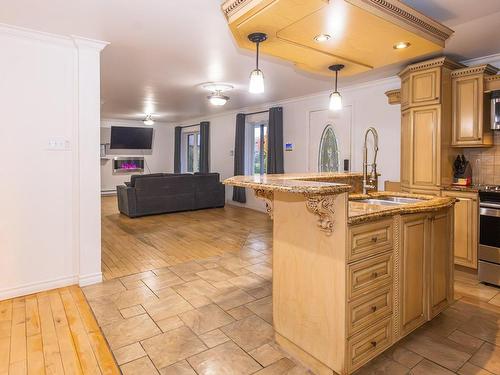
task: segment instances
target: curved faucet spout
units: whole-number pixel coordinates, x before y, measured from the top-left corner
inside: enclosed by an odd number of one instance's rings
[[[378,151],[378,134],[377,130],[373,127],[369,127],[366,131],[364,136],[363,157],[363,194],[366,194],[368,189],[371,190],[375,190],[377,187],[377,180],[378,178],[376,169],[377,165],[376,163]],[[371,167],[371,171],[369,181],[368,180],[368,167],[367,156],[368,152],[367,147],[367,139],[370,132],[373,137],[373,146],[374,154],[373,161],[370,165]]]

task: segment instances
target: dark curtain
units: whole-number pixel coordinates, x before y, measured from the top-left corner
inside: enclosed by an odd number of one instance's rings
[[[175,128],[175,133],[174,140],[175,138],[174,151],[174,173],[181,173],[181,137],[182,127],[178,126],[176,127]]]
[[[283,111],[282,107],[274,107],[269,109],[268,136],[267,168],[267,174],[279,174],[284,173],[284,161],[283,138]]]
[[[200,123],[200,145],[199,168],[199,173],[209,173],[209,134],[210,132],[209,127],[210,123],[206,121]]]
[[[245,175],[245,167],[244,163],[245,159],[245,115],[240,113],[236,117],[235,143],[234,154],[234,175]],[[237,202],[246,203],[246,197],[245,188],[237,187],[233,187],[233,195],[232,199]]]

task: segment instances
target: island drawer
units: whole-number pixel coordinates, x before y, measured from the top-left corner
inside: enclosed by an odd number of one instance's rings
[[[393,276],[393,256],[392,251],[372,258],[367,260],[350,264],[347,267],[347,296],[349,300],[367,293],[373,290],[376,290],[384,286],[392,284]]]
[[[392,318],[388,318],[348,339],[347,346],[347,361],[348,373],[351,373],[385,350],[391,345],[393,340],[392,333],[393,324],[392,323]]]
[[[393,308],[393,290],[391,285],[361,297],[355,299],[348,304],[348,337],[366,327],[374,324],[386,317],[392,314]]]
[[[366,258],[373,255],[384,252],[393,247],[393,219],[388,219],[362,224],[355,225],[349,228],[349,240],[347,256],[348,261],[354,261]]]

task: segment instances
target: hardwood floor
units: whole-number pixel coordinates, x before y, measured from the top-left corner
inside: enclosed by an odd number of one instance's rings
[[[0,374],[119,374],[118,368],[88,304],[80,288],[76,286],[63,288],[12,299],[0,301]]]
[[[115,196],[102,198],[102,272],[105,280],[177,264],[187,261],[221,255],[227,252],[232,253],[237,253],[244,243],[249,235],[253,233],[262,233],[271,234],[271,228],[266,215],[255,211],[228,206],[222,209],[203,210],[163,215],[158,215],[132,219],[119,214]]]

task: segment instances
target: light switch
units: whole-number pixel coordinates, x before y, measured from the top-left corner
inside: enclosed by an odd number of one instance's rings
[[[62,137],[52,137],[54,138],[49,138],[47,146],[48,146],[47,149],[51,151],[65,151],[70,149],[70,141]]]

